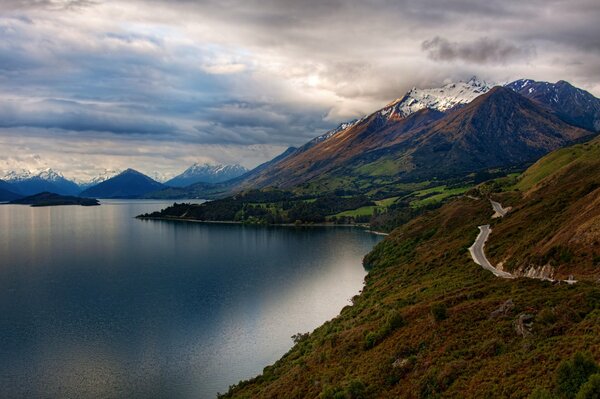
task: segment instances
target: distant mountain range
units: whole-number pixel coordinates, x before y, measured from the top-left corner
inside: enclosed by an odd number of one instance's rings
[[[84,197],[103,198],[137,198],[151,192],[163,189],[165,186],[149,177],[133,169],[128,169],[104,181],[81,192],[80,196]]]
[[[552,83],[522,79],[498,87],[473,77],[465,82],[450,83],[438,88],[413,89],[370,115],[344,123],[297,148],[291,146],[282,154],[250,171],[239,165],[194,164],[182,173],[163,184],[132,169],[123,172],[108,170],[88,182],[77,184],[51,169],[35,172],[24,171],[6,173],[0,186],[0,199],[34,194],[45,191],[66,195],[82,195],[102,198],[125,197],[181,198],[226,196],[245,189],[275,187],[310,193],[326,193],[340,190],[372,194],[380,190],[397,191],[402,189],[402,185],[425,180],[443,181],[470,173],[531,163],[549,152],[600,130],[600,99],[564,81]]]
[[[63,195],[77,195],[80,191],[79,186],[74,182],[65,178],[62,174],[51,169],[46,169],[32,173],[26,170],[12,171],[1,178],[12,187],[12,191],[18,194],[27,196],[43,192],[51,192]]]
[[[220,183],[240,176],[248,172],[248,169],[238,164],[233,165],[211,164],[206,163],[202,164],[195,163],[179,175],[165,182],[165,185],[173,187],[183,187],[198,183]]]

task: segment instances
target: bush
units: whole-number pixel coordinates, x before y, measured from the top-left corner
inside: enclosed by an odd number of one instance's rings
[[[447,308],[445,304],[439,303],[432,305],[432,306],[430,311],[435,321],[441,321],[447,319]]]
[[[596,399],[600,398],[600,374],[593,374],[588,380],[585,384],[583,384],[576,397],[576,399]]]
[[[587,382],[590,376],[599,372],[598,366],[590,354],[577,352],[571,360],[564,361],[558,366],[556,379],[558,392],[562,397],[570,399],[575,398],[582,385]]]
[[[351,381],[346,389],[347,395],[350,399],[364,399],[366,396],[366,388],[364,384],[360,380],[356,379]]]
[[[291,336],[291,337],[295,345],[305,341],[309,338],[309,333],[300,333],[300,332],[298,333]]]
[[[370,332],[366,335],[365,340],[365,349],[370,349],[374,347],[378,342],[378,334],[374,332]]]

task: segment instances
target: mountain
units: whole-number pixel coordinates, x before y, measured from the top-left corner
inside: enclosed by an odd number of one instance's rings
[[[139,197],[151,192],[163,189],[164,185],[139,172],[132,169],[128,169],[115,176],[85,190],[80,195],[83,197],[106,198],[134,198]]]
[[[450,114],[438,122],[416,133],[415,139],[410,141],[411,157],[416,170],[411,171],[412,176],[447,176],[474,170],[520,164],[536,160],[543,155],[591,133],[566,123],[554,114],[530,100],[508,89],[498,86],[458,111]],[[401,144],[398,148],[403,149],[406,144]]]
[[[207,163],[201,164],[195,163],[179,175],[165,182],[165,185],[173,187],[183,187],[198,183],[220,183],[237,177],[242,175],[249,170],[238,164],[231,165],[211,164]]]
[[[143,197],[151,199],[163,199],[200,198],[205,199],[220,198],[228,195],[232,193],[246,181],[252,179],[260,174],[264,170],[290,156],[299,150],[295,147],[289,147],[282,153],[271,160],[262,164],[242,175],[227,181],[219,183],[208,183],[200,182],[184,187],[167,187],[161,190],[147,194]]]
[[[364,259],[369,272],[362,289],[338,315],[313,331],[294,336],[294,346],[280,359],[263,369],[262,375],[232,386],[222,398],[361,398],[575,398],[581,384],[596,370],[600,343],[600,288],[597,282],[600,275],[600,140],[566,148],[548,154],[515,180],[519,191],[512,190],[514,181],[494,181],[479,187],[470,197],[464,196],[402,224],[374,248]],[[484,249],[495,265],[503,261],[506,269],[518,273],[525,265],[551,265],[559,279],[575,273],[576,284],[530,278],[500,279],[473,262],[468,250],[478,235],[478,226],[490,224],[492,230]],[[491,220],[492,208],[487,198],[493,187],[492,198],[514,208],[503,218]],[[589,372],[579,372],[570,367],[577,352],[589,352]]]
[[[443,112],[472,101],[477,97],[488,92],[494,86],[484,81],[480,80],[476,77],[473,77],[466,82],[449,83],[439,88],[422,89],[414,88],[412,89],[402,97],[394,101],[379,111],[383,115],[389,118],[396,117],[406,117],[418,111],[426,108]]]
[[[117,175],[122,172],[119,170],[106,169],[95,177],[89,180],[83,181],[78,183],[82,191],[87,189],[98,184],[107,180]]]
[[[522,79],[510,83],[505,86],[526,97],[534,100],[544,105],[552,110],[560,117],[567,122],[576,126],[595,132],[600,131],[600,99],[594,97],[591,93],[573,86],[568,82],[561,80],[555,83],[535,81],[530,79]]]
[[[59,172],[49,169],[45,169],[36,172],[32,172],[27,170],[16,171],[12,171],[6,174],[2,179],[12,185],[18,194],[31,195],[43,192],[51,192],[64,195],[77,195],[80,191],[79,186],[74,182],[66,178]]]
[[[454,106],[444,111],[424,107],[407,115],[394,111],[402,101],[378,111],[321,141],[304,149],[300,149],[257,173],[246,176],[240,188],[249,188],[273,186],[283,188],[299,188],[314,192],[325,192],[343,188],[366,192],[379,186],[430,179],[444,179],[487,168],[503,167],[535,161],[539,157],[576,139],[587,136],[590,132],[568,124],[545,107],[506,88],[496,87],[483,94],[479,94],[468,105]]]
[[[372,114],[359,119],[344,123],[307,143],[296,150],[293,155],[297,159],[307,158],[311,164],[330,160],[332,156],[336,158],[336,164],[355,155],[359,152],[383,147],[398,136],[413,128],[418,127],[440,118],[448,111],[468,103],[477,97],[489,91],[492,87],[487,83],[474,77],[466,82],[449,83],[439,88],[421,89],[413,88],[402,97],[394,101]],[[321,143],[326,143],[317,150],[303,155]],[[313,156],[316,151],[323,153],[316,160]],[[374,134],[391,127],[383,134]]]
[[[15,188],[10,184],[2,180],[0,180],[0,202],[11,201],[19,198],[23,196],[17,194]]]

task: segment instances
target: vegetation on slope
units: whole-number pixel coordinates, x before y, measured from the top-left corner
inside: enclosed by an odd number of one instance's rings
[[[488,200],[463,197],[413,219],[395,230],[364,259],[369,271],[364,289],[340,315],[309,334],[299,334],[292,349],[274,365],[265,368],[262,375],[234,386],[223,398],[420,398],[442,397],[549,398],[591,397],[598,388],[597,377],[579,378],[573,355],[586,350],[592,359],[600,359],[600,287],[597,282],[600,269],[589,269],[575,285],[524,278],[514,280],[498,279],[472,262],[467,250],[477,236],[477,225],[490,223],[491,209]],[[585,159],[600,159],[586,155],[598,142],[574,148],[582,154],[571,167],[554,172],[533,184],[527,192],[505,192],[493,195],[516,208],[507,217],[495,222],[488,246],[499,257],[511,245],[519,247],[526,253],[536,245],[531,241],[521,245],[520,241],[545,229],[550,241],[569,236],[578,237],[583,220],[561,218],[561,214],[577,207],[588,217],[594,209],[584,207],[580,200],[599,191],[589,188],[590,177],[580,171],[587,169],[593,179],[600,175]],[[567,271],[589,262],[590,255],[599,247],[583,243],[567,257],[560,254],[554,259],[556,268]],[[515,177],[511,177],[479,187],[478,195],[515,184]],[[598,231],[600,221],[594,217],[586,231]],[[521,183],[544,162],[525,173]],[[545,213],[538,214],[538,205]]]
[[[500,264],[506,269],[516,274],[550,273],[550,277],[566,279],[571,273],[576,279],[587,278],[597,275],[600,270],[600,138],[590,142],[559,150],[543,158],[525,172],[515,185],[518,191],[506,190],[496,196],[505,204],[513,205],[513,209],[506,217],[496,221],[492,226],[493,231],[488,249],[492,263]]]
[[[69,205],[92,206],[100,205],[99,201],[96,199],[62,195],[46,192],[41,193],[11,201],[10,204],[30,205],[33,207],[60,206]]]

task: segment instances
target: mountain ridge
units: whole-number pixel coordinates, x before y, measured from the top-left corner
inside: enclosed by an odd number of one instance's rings
[[[141,173],[131,168],[125,170],[117,175],[106,180],[81,192],[80,196],[84,197],[105,198],[133,198],[140,197],[151,192],[160,190],[166,186]]]
[[[19,171],[10,171],[6,173],[3,178],[7,183],[11,184],[17,194],[27,195],[31,195],[46,191],[53,192],[64,195],[76,195],[80,192],[80,188],[75,182],[66,178],[60,173],[50,168],[46,168],[32,172],[24,169]]]
[[[221,164],[199,163],[195,163],[179,175],[178,175],[166,181],[164,184],[173,187],[183,187],[198,183],[219,183],[236,178],[248,172],[248,169],[238,164],[227,165]]]
[[[283,188],[302,185],[313,179],[326,179],[328,174],[336,173],[340,176],[355,176],[370,168],[375,169],[386,163],[390,182],[395,175],[400,179],[415,177],[429,178],[437,175],[430,165],[439,165],[440,175],[478,170],[487,167],[506,166],[510,164],[534,161],[537,157],[590,133],[568,124],[540,105],[506,88],[497,86],[485,93],[477,96],[471,103],[451,108],[445,112],[424,108],[404,118],[390,118],[388,114],[377,111],[347,128],[301,151],[297,151],[243,182],[242,188],[273,186]],[[485,118],[481,113],[473,114],[473,107],[487,107],[483,99],[499,97],[495,102],[493,118]],[[510,144],[513,148],[503,148],[501,137],[492,134],[491,129],[501,130],[510,133],[515,142]],[[501,112],[515,112],[521,118],[513,121]],[[446,153],[456,165],[438,162]],[[475,134],[474,124],[487,127],[488,131]],[[491,140],[488,144],[477,142],[477,137]],[[451,143],[449,138],[462,141],[457,145]],[[458,153],[465,155],[465,160],[461,159]],[[488,151],[497,152],[490,157]],[[486,157],[494,161],[488,163]]]

